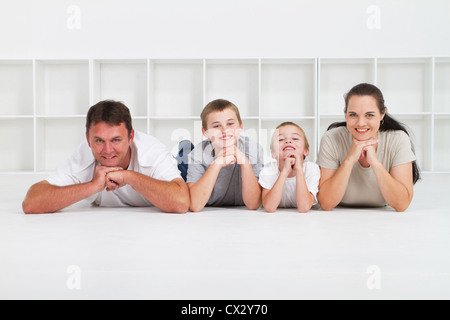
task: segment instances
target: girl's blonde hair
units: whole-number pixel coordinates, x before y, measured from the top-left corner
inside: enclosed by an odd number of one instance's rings
[[[293,126],[300,130],[303,136],[305,145],[305,149],[308,149],[309,151],[309,143],[305,133],[303,129],[298,125],[292,122],[284,122],[282,123],[276,127],[276,130],[277,130],[283,127],[288,126]],[[274,152],[273,148],[274,144],[274,140],[276,136],[276,131],[273,133],[270,146],[270,149],[272,153]]]

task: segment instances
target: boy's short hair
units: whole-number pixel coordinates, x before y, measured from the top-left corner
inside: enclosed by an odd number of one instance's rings
[[[110,100],[105,100],[99,102],[90,108],[87,114],[86,121],[86,133],[88,133],[91,126],[101,122],[104,122],[112,126],[117,126],[124,122],[126,128],[128,132],[128,136],[130,136],[133,129],[132,126],[132,118],[129,109],[121,102]]]
[[[295,123],[291,122],[284,122],[282,123],[276,127],[276,130],[277,130],[280,128],[287,126],[293,126],[300,130],[303,136],[305,145],[305,149],[309,149],[310,148],[308,140],[306,135],[304,131],[300,126]],[[275,131],[273,135],[272,136],[270,147],[271,152],[273,153],[273,148],[275,136],[276,131]]]
[[[204,130],[207,130],[207,119],[210,113],[215,112],[221,112],[225,110],[226,109],[230,109],[234,111],[236,115],[240,125],[242,124],[240,113],[238,109],[234,104],[229,101],[222,99],[218,99],[210,102],[206,105],[201,114],[202,126]]]

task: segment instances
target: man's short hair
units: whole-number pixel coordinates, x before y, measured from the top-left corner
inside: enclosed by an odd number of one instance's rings
[[[123,122],[128,132],[128,136],[130,136],[133,129],[132,126],[132,120],[130,112],[128,108],[121,102],[110,100],[105,100],[99,102],[90,108],[87,114],[86,121],[86,133],[88,134],[91,126],[101,122],[104,122],[112,126],[118,126]]]

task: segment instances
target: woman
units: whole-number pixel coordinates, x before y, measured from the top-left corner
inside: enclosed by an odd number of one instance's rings
[[[405,211],[411,203],[413,195],[413,186],[420,178],[413,147],[407,131],[404,126],[387,114],[382,93],[378,88],[370,84],[359,84],[350,90],[345,97],[345,112],[346,122],[332,124],[322,138],[317,164],[321,167],[321,176],[317,198],[322,208],[327,211],[331,210],[338,205],[351,206],[378,207],[389,205],[399,212]]]

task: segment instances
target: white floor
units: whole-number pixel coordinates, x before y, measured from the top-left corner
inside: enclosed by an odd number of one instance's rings
[[[406,213],[399,214],[388,208],[382,210],[366,209],[337,209],[332,212],[313,210],[306,215],[290,210],[280,210],[273,215],[262,211],[252,212],[239,208],[209,208],[200,213],[189,213],[184,215],[164,214],[149,208],[105,209],[78,204],[57,214],[37,215],[26,215],[21,212],[21,202],[28,187],[43,177],[23,175],[0,175],[0,299],[286,299],[450,299],[450,214],[449,195],[450,175],[427,175],[416,185],[414,201]]]

